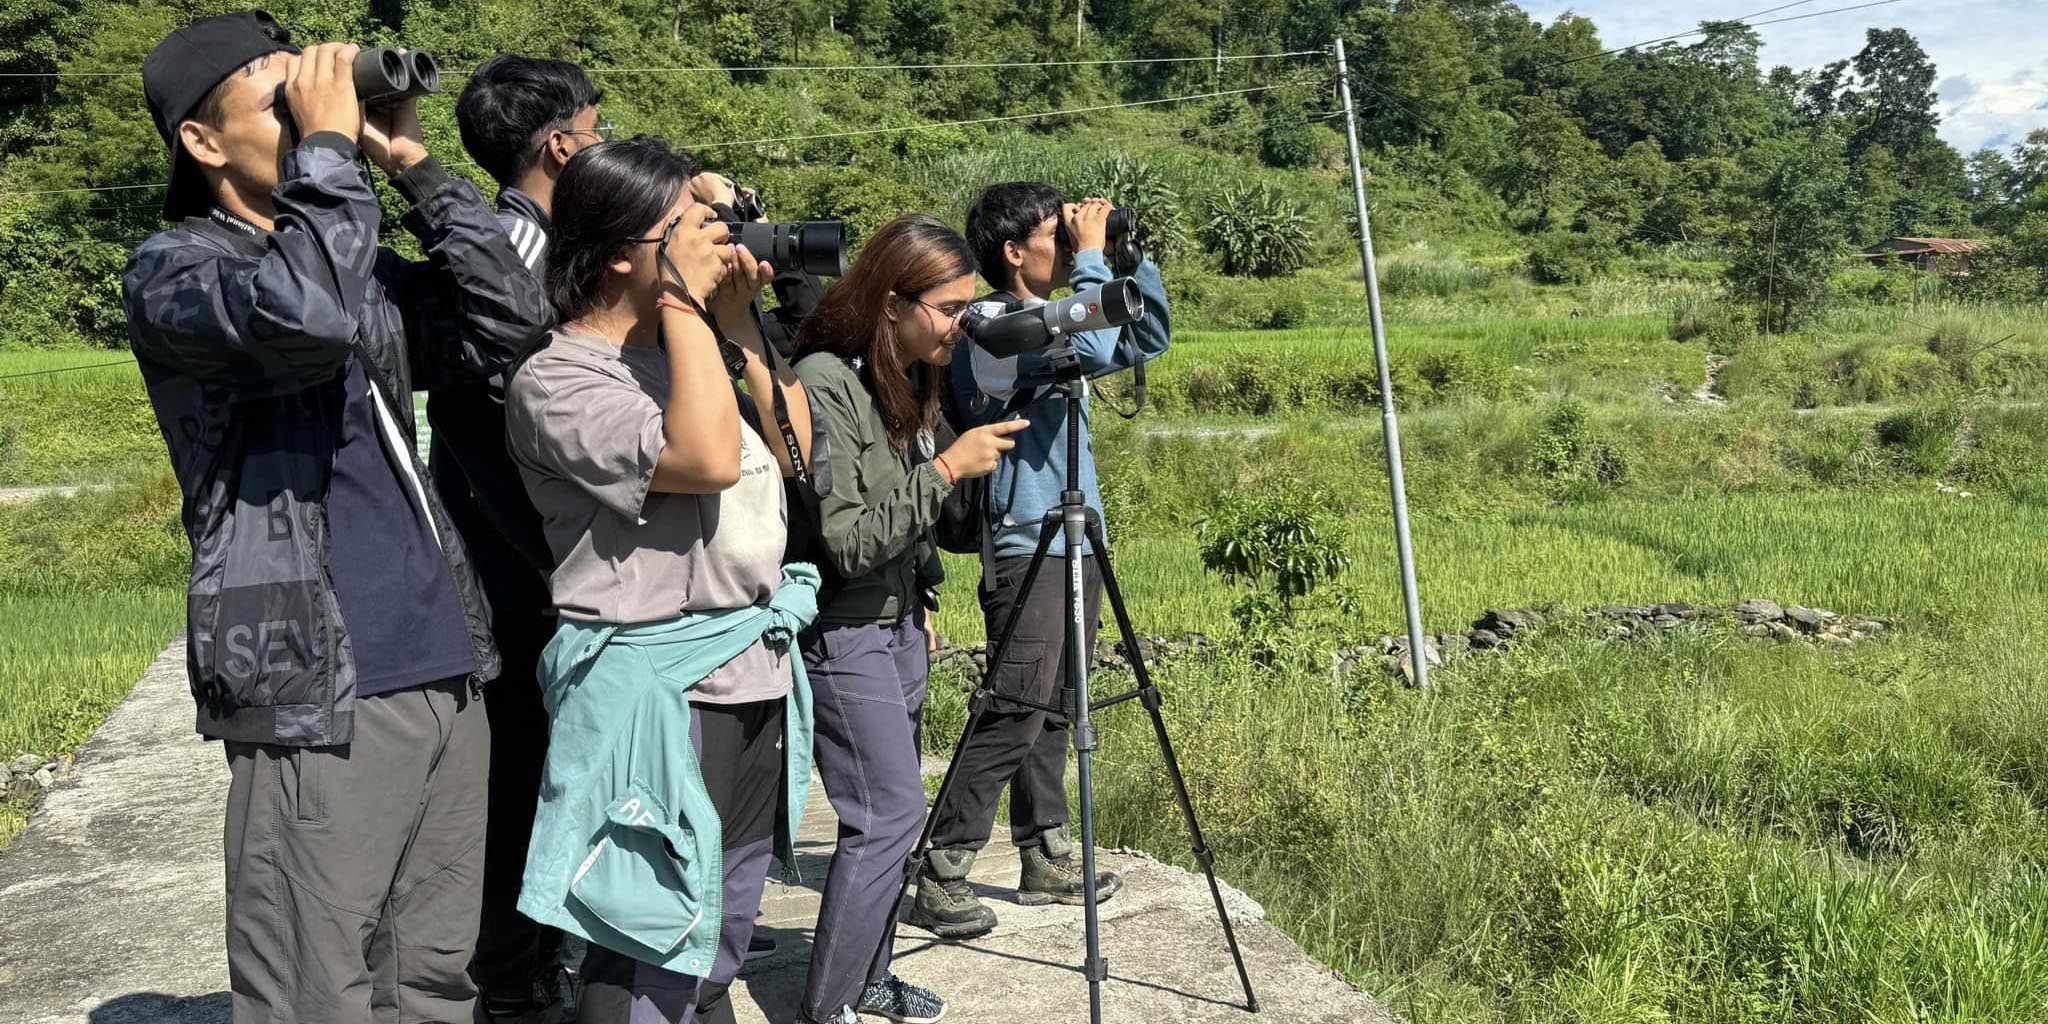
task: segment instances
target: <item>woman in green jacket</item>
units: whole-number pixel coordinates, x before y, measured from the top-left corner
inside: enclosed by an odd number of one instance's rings
[[[802,1013],[806,1022],[849,1021],[859,1012],[915,1024],[937,1021],[945,1008],[939,997],[890,974],[888,954],[872,959],[897,900],[904,865],[925,817],[917,738],[929,670],[927,583],[935,583],[936,553],[929,534],[956,482],[992,472],[1022,420],[993,424],[968,432],[941,454],[932,451],[943,371],[960,336],[959,321],[975,295],[974,260],[966,240],[934,217],[911,214],[889,223],[871,239],[848,274],[831,288],[799,331],[797,369],[826,437],[830,471],[792,523],[794,558],[818,563],[827,578],[818,623],[800,642],[814,697],[816,764],[841,825],[821,907]]]

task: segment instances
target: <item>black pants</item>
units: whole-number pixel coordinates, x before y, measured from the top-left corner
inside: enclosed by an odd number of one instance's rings
[[[1021,589],[1029,557],[998,558],[981,594],[987,634],[994,645],[1014,606],[1021,600],[1024,607],[1010,645],[992,680],[997,699],[985,710],[967,743],[946,805],[938,808],[933,847],[948,850],[978,850],[987,843],[994,820],[997,797],[1009,786],[1012,841],[1021,848],[1041,844],[1043,834],[1066,824],[1068,815],[1064,778],[1069,739],[1067,716],[1019,706],[1000,699],[1009,696],[1060,706],[1064,698],[1065,559],[1049,555],[1027,595]],[[1083,587],[1087,650],[1093,650],[1100,612],[1101,578],[1096,559],[1084,560]]]
[[[592,944],[581,968],[583,985],[578,1020],[584,1024],[686,1024],[735,1020],[727,990],[744,962],[771,862],[787,769],[783,744],[786,727],[786,703],[780,699],[733,705],[692,704],[691,732],[703,779],[723,829],[724,871],[720,944],[711,972],[702,979],[661,968]]]
[[[547,978],[560,967],[561,931],[534,922],[516,909],[538,798],[550,726],[535,673],[541,649],[556,630],[552,616],[535,616],[523,622],[496,621],[494,632],[503,663],[502,674],[487,687],[484,706],[495,741],[492,745],[489,784],[489,815],[484,853],[482,917],[470,973],[485,997],[523,998],[532,992],[533,982]]]

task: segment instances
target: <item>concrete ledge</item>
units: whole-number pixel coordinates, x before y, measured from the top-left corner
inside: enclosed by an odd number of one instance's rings
[[[181,639],[163,653],[79,755],[73,775],[50,792],[25,833],[0,858],[0,986],[7,1020],[31,1024],[220,1023],[228,1020],[221,837],[227,782],[223,753],[194,734]],[[1110,978],[1103,987],[1106,1022],[1286,1022],[1290,1024],[1377,1024],[1394,1021],[1375,1001],[1315,963],[1267,921],[1257,903],[1226,885],[1225,895],[1263,1012],[1249,1016],[1203,879],[1139,854],[1105,851],[1101,865],[1125,873],[1127,888],[1100,909]],[[1084,1020],[1087,1011],[1082,914],[1077,907],[1023,907],[1010,901],[1020,866],[1005,836],[998,836],[977,864],[973,880],[1002,918],[997,932],[971,944],[946,943],[906,924],[899,933],[898,973],[941,992],[950,1003],[949,1021]],[[742,976],[735,1003],[747,1024],[793,1020],[808,966],[811,930],[837,823],[816,784],[799,848],[806,884],[770,883],[761,928],[782,947]]]

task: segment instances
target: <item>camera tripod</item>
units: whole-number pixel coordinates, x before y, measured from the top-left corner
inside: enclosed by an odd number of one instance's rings
[[[1147,709],[1161,755],[1190,836],[1192,854],[1205,874],[1222,930],[1245,995],[1244,1009],[1255,1014],[1259,1008],[1213,867],[1213,852],[1206,844],[1161,713],[1162,692],[1153,684],[1111,564],[1103,526],[1096,512],[1089,508],[1079,482],[1081,400],[1085,393],[1078,355],[1064,345],[1048,354],[1059,392],[1066,397],[1066,480],[1060,503],[1044,514],[1036,548],[971,701],[967,719],[918,840],[906,864],[897,904],[899,908],[923,870],[938,822],[938,813],[950,794],[964,754],[986,709],[996,700],[1069,718],[1077,760],[1086,946],[1084,972],[1089,984],[1090,1022],[1101,1022],[1101,983],[1108,978],[1107,962],[1101,955],[1092,787],[1092,756],[1099,744],[1092,713],[1135,699]],[[1056,536],[1064,538],[1065,593],[1062,696],[1058,706],[995,693],[992,683],[1015,636],[1024,606]],[[1113,614],[1137,683],[1134,690],[1092,702],[1089,687],[1090,652],[1085,617],[1084,545],[1095,553],[1105,596]],[[891,915],[871,964],[878,964],[895,939],[900,911]]]

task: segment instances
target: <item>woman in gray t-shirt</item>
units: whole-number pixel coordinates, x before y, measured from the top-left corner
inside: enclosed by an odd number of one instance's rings
[[[749,304],[773,272],[734,244],[686,192],[693,162],[658,139],[643,138],[591,146],[571,160],[557,186],[546,285],[562,321],[547,344],[519,367],[507,382],[507,438],[559,565],[549,580],[556,611],[566,620],[631,626],[768,603],[778,587],[786,535],[783,476],[793,470],[791,452],[762,438],[781,435],[735,393],[712,322],[744,353],[746,384],[753,395],[784,389],[794,438],[810,437],[808,404],[791,370],[772,380]],[[724,894],[718,955],[702,982],[593,944],[583,967],[582,1020],[593,1024],[641,1019],[649,1008],[673,1020],[707,1013],[721,1002],[747,947],[770,859],[784,776],[784,700],[793,685],[788,655],[761,642],[713,671],[689,691],[692,736],[706,789],[724,830]]]

